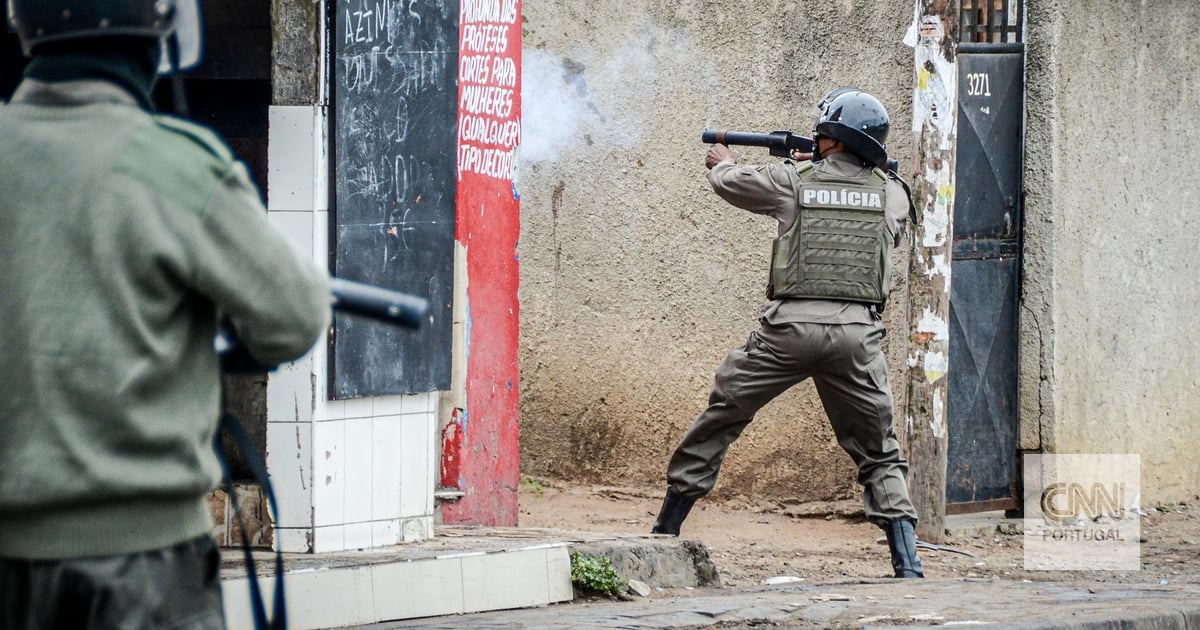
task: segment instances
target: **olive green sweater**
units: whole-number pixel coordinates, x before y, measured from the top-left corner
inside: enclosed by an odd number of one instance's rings
[[[212,531],[204,497],[220,480],[220,467],[212,445],[219,412],[219,368],[212,346],[218,313],[229,316],[250,353],[266,364],[303,356],[327,326],[329,315],[328,273],[302,259],[272,226],[243,167],[209,130],[186,122],[149,115],[116,85],[95,80],[50,84],[26,80],[8,105],[0,106],[0,556],[54,559],[131,553],[169,546]]]

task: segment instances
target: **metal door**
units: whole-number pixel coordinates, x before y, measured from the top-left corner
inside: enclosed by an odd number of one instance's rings
[[[1023,124],[1023,44],[960,44],[957,57],[959,102],[950,313],[950,362],[948,394],[949,451],[946,496],[947,514],[1018,508],[1017,330],[1020,272]]]

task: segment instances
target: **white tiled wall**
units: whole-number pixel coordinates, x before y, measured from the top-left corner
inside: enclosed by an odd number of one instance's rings
[[[399,447],[400,477],[403,481],[400,493],[400,516],[409,518],[432,513],[433,507],[433,496],[431,491],[435,485],[433,477],[434,416],[428,411],[422,411],[401,416],[401,437]]]
[[[325,404],[325,418],[313,422],[314,489],[313,496],[314,525],[320,529],[342,525],[340,548],[336,533],[331,530],[315,538],[315,552],[374,547],[427,538],[432,536],[434,475],[434,433],[436,392],[406,396],[394,396],[338,401]],[[330,417],[334,410],[341,411],[341,417]]]
[[[312,524],[312,494],[310,490],[313,486],[312,463],[312,426],[310,422],[269,422],[267,428],[267,453],[266,464],[269,470],[280,513],[276,517],[276,528],[299,528],[306,529]]]
[[[346,497],[345,486],[345,420],[330,420],[313,424],[314,483],[313,488],[313,524],[317,527],[343,524],[347,522],[345,510]]]
[[[354,418],[345,420],[345,438],[344,443],[347,456],[344,463],[344,475],[345,519],[347,523],[361,523],[370,521],[372,516],[372,468],[374,445],[372,431],[374,418]]]
[[[433,536],[434,460],[438,393],[327,401],[327,342],[322,338],[309,355],[274,372],[267,381],[267,461],[279,503],[276,540],[282,550],[292,552],[322,552],[384,546]],[[321,107],[281,106],[270,109],[268,209],[272,222],[285,232],[301,254],[323,267],[328,255],[328,190],[325,110]]]
[[[402,416],[398,415],[375,416],[372,421],[371,450],[381,456],[373,457],[371,475],[374,483],[371,489],[369,519],[375,521],[393,521],[400,518],[401,514],[401,464],[402,456],[384,456],[397,445],[401,445],[401,426]]]
[[[269,113],[268,182],[268,211],[304,211],[311,212],[315,209],[327,209],[326,199],[317,200],[318,192],[327,192],[324,143],[326,125],[325,108],[318,106],[272,106]]]

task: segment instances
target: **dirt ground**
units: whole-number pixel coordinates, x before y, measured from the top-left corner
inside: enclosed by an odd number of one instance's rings
[[[852,501],[792,505],[736,497],[725,501],[705,499],[698,502],[682,528],[682,537],[704,542],[720,574],[724,589],[756,586],[773,577],[796,577],[810,583],[890,576],[889,555],[880,530],[863,519],[861,505]],[[969,554],[921,549],[920,553],[927,577],[994,578],[1009,580],[1058,581],[1080,584],[1101,583],[1158,584],[1175,582],[1200,583],[1200,501],[1147,508],[1141,523],[1141,571],[1025,571],[1022,533],[948,536],[942,546]],[[526,479],[520,490],[520,526],[598,532],[649,533],[661,502],[661,489],[582,486],[552,480]]]

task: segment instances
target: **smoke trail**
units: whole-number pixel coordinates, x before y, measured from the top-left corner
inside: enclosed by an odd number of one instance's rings
[[[561,59],[551,52],[543,50],[526,50],[523,55],[522,66],[522,136],[521,159],[532,162],[556,160],[559,154],[573,143],[578,136],[583,112],[583,104],[575,93],[576,88],[567,82],[568,73]]]
[[[600,151],[622,150],[639,146],[652,122],[663,116],[662,104],[675,101],[709,102],[709,116],[718,107],[714,97],[716,77],[712,67],[694,47],[686,34],[678,30],[662,28],[642,17],[632,31],[640,34],[604,53],[594,50],[578,51],[575,57],[586,62],[560,57],[552,51],[541,49],[525,49],[522,64],[522,136],[521,159],[528,162],[557,161],[565,151],[576,148]]]

